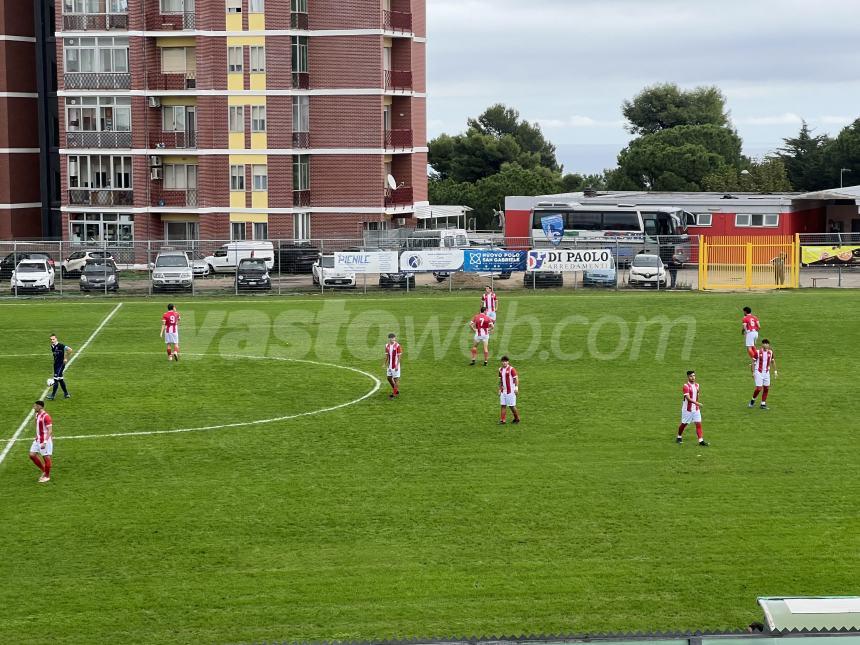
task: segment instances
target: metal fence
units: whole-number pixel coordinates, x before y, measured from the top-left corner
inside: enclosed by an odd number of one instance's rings
[[[800,266],[799,287],[804,288],[860,288],[860,233],[815,233],[799,234],[800,252]]]

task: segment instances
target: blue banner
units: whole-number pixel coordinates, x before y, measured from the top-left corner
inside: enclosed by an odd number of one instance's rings
[[[560,215],[551,215],[540,218],[543,230],[546,236],[553,245],[558,246],[564,237],[564,218]]]
[[[463,272],[475,272],[524,271],[526,267],[527,251],[513,251],[493,249],[469,249],[464,251],[464,257]]]

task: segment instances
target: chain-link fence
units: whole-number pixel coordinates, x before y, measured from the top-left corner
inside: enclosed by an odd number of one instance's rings
[[[799,235],[800,247],[800,288],[860,288],[860,233],[810,233]]]

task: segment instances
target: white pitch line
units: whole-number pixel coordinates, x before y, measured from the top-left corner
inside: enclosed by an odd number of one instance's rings
[[[68,362],[66,368],[70,367],[74,362],[84,351],[115,314],[122,307],[123,303],[119,303],[102,321],[80,348],[72,357]],[[4,461],[21,434],[32,419],[35,412],[31,409],[26,416],[6,445],[0,453],[0,465]],[[39,398],[41,401],[47,394],[49,390],[47,386],[43,391]]]

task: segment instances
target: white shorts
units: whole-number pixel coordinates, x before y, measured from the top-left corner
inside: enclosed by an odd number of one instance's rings
[[[749,331],[745,333],[745,343],[746,347],[754,347],[756,342],[758,338],[759,332],[757,331]]]
[[[43,456],[52,456],[53,446],[52,440],[48,440],[45,444],[45,448],[42,450],[38,441],[34,440],[32,444],[31,443],[30,453],[37,453]]]
[[[681,423],[683,424],[700,423],[702,420],[701,414],[701,410],[697,408],[696,410],[690,411],[683,409],[681,415]]]
[[[482,334],[476,333],[474,338],[475,342],[475,343],[482,342],[488,342],[489,338],[489,334]]]
[[[492,312],[488,312],[487,314],[490,319],[494,321],[496,320],[496,312],[494,311]]]
[[[500,402],[501,406],[516,407],[516,400],[517,394],[510,394],[500,393]]]
[[[753,371],[755,386],[757,387],[770,386],[771,379],[770,378],[770,372],[761,373],[757,370]]]
[[[165,332],[165,344],[179,344],[179,337],[178,332]]]
[[[389,377],[396,378],[400,378],[400,368],[395,369],[389,368],[387,370],[387,376]]]

